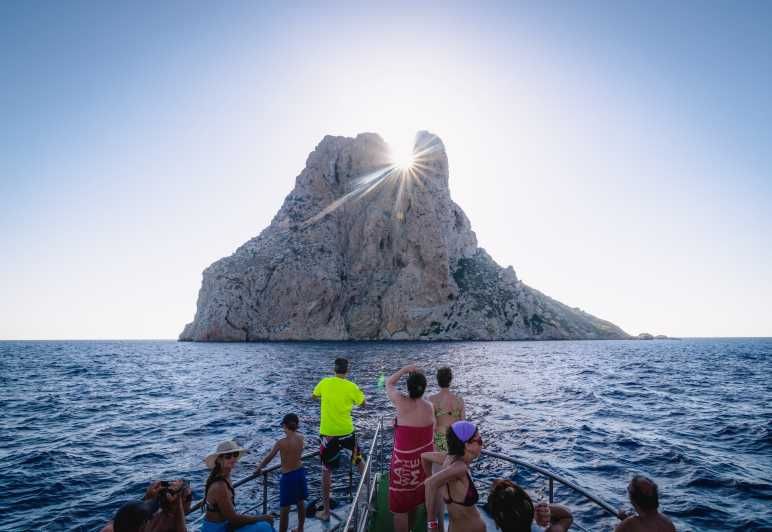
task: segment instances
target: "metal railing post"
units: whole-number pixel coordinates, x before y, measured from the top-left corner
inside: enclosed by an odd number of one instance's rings
[[[580,494],[603,509],[610,515],[619,519],[617,510],[609,504],[583,488],[565,478],[539,466],[522,460],[498,453],[483,449],[481,454],[524,467],[542,475],[549,479],[550,502],[552,502],[554,497],[553,481],[556,481],[566,487]]]
[[[353,499],[353,492],[352,494],[353,488],[353,453],[352,456],[352,460],[350,461],[349,468],[349,478],[348,487],[349,503],[351,503]]]
[[[268,477],[267,473],[263,473],[263,500],[262,504],[263,510],[263,514],[267,514],[268,494]]]
[[[553,478],[549,477],[549,502],[550,504],[554,503],[554,493]]]
[[[379,439],[380,433],[381,425],[380,421],[376,426],[365,462],[364,469],[350,509],[346,520],[342,530],[346,532],[353,530],[358,531],[360,528],[360,510],[361,498],[364,494],[365,499],[364,502],[368,507],[370,503],[370,496],[372,492],[370,489],[371,469],[373,467],[378,455],[375,448],[378,441],[383,441]]]
[[[379,432],[379,471],[382,472],[384,471],[384,467],[383,444],[383,416],[379,420],[378,428]]]

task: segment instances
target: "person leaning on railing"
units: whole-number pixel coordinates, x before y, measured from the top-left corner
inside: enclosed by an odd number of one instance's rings
[[[176,480],[171,482],[155,481],[148,487],[143,501],[131,502],[124,505],[118,510],[113,521],[109,522],[100,532],[186,532],[185,514],[190,508],[192,493],[187,483],[181,480]]]
[[[451,531],[476,532],[485,532],[485,525],[476,507],[479,496],[469,471],[470,463],[479,456],[482,450],[483,442],[475,425],[467,421],[457,421],[451,425],[446,434],[448,449],[448,453],[430,452],[421,454],[423,467],[427,475],[431,475],[425,482],[425,497],[427,516],[427,528],[431,530],[440,528],[436,517],[435,504],[436,496],[441,493],[448,509]],[[442,464],[443,469],[431,476],[432,464]]]
[[[231,482],[231,473],[237,462],[246,451],[233,441],[226,441],[218,445],[216,451],[208,455],[204,460],[211,472],[206,482],[203,506],[206,513],[201,532],[229,532],[233,530],[240,532],[268,532],[273,530],[273,517],[269,515],[256,516],[240,514],[235,511],[235,491]]]

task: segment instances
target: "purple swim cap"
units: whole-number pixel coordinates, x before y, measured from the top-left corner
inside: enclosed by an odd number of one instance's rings
[[[473,423],[466,421],[456,421],[450,426],[453,432],[463,443],[467,443],[474,435],[477,431],[476,427]]]

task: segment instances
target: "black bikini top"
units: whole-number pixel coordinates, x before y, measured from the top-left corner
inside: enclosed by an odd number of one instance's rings
[[[235,492],[233,488],[230,484],[225,477],[217,477],[210,483],[209,487],[216,482],[223,481],[231,493],[232,504],[235,506]],[[216,503],[210,504],[207,499],[205,493],[203,508],[205,512],[210,512],[221,513]]]
[[[444,499],[446,504],[451,504],[451,503],[469,507],[473,506],[479,501],[479,494],[469,473],[467,470],[468,488],[463,501],[457,501],[453,500],[450,494],[450,488],[449,484],[446,485],[448,497]]]

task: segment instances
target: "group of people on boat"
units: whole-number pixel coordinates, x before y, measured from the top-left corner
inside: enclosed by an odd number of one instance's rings
[[[439,392],[424,399],[427,384],[426,375],[414,365],[407,365],[385,380],[386,394],[395,407],[393,450],[390,463],[388,500],[395,532],[404,532],[415,529],[417,510],[425,504],[428,530],[444,531],[444,516],[447,509],[450,532],[484,532],[486,528],[478,510],[479,495],[470,467],[483,449],[483,440],[475,424],[467,419],[463,399],[449,390],[454,375],[449,367],[440,368],[436,373]],[[348,379],[349,361],[338,357],[334,363],[334,376],[323,378],[312,391],[312,398],[320,402],[320,459],[322,467],[322,499],[316,518],[329,520],[332,471],[345,450],[361,474],[364,468],[364,457],[359,446],[351,414],[353,407],[365,405],[365,395],[355,383]],[[204,488],[202,532],[267,532],[273,530],[273,515],[245,515],[235,511],[235,492],[231,479],[234,466],[248,450],[231,441],[224,441],[203,460],[210,471]],[[173,483],[155,483],[149,488],[144,501],[124,505],[103,532],[185,532],[185,514],[190,510],[191,492],[188,484],[178,481]],[[507,478],[493,481],[486,505],[498,528],[506,532],[527,532],[537,525],[549,532],[561,532],[569,529],[574,519],[568,507],[534,500],[525,490]],[[287,414],[282,421],[284,437],[278,440],[256,467],[259,475],[278,453],[281,463],[279,532],[287,532],[291,506],[297,506],[298,513],[297,532],[303,532],[308,494],[306,471],[301,458],[305,444],[296,414]],[[629,497],[638,515],[627,516],[621,513],[617,532],[675,532],[672,522],[658,511],[658,492],[656,484],[646,477],[635,476],[628,487]],[[406,393],[402,393],[396,385],[406,376]]]
[[[393,449],[389,474],[389,507],[394,516],[394,531],[405,532],[415,527],[416,510],[425,503],[428,530],[444,530],[444,512],[447,508],[450,531],[484,532],[486,528],[477,508],[479,497],[471,472],[471,464],[482,452],[483,440],[475,424],[466,419],[463,399],[451,392],[452,370],[446,366],[437,371],[438,393],[424,399],[427,382],[425,375],[415,365],[408,365],[390,376],[386,383],[387,395],[396,408]],[[542,503],[534,505],[527,493],[509,480],[496,480],[489,498],[491,512],[499,527],[506,531],[531,530],[532,521],[552,532],[566,531],[573,521],[570,511],[564,506]],[[396,384],[406,375],[406,395],[399,391]]]

